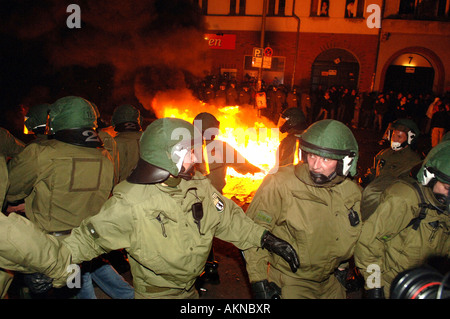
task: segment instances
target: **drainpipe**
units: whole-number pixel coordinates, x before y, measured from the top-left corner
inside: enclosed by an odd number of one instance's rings
[[[297,21],[297,34],[296,38],[295,55],[293,68],[291,84],[291,90],[293,89],[295,76],[297,60],[298,58],[299,43],[300,31],[300,22],[301,24],[300,18],[296,15],[295,10],[295,0],[293,0],[293,8],[292,15]]]
[[[374,71],[372,79],[372,82],[370,90],[372,92],[374,92],[375,84],[375,83],[377,79],[377,71],[379,55],[380,47],[381,43],[382,31],[384,17],[385,3],[386,0],[383,0],[382,2],[381,15],[381,28],[379,28],[378,33],[378,40],[376,54],[375,64]],[[384,88],[380,88],[381,90]]]
[[[265,28],[266,17],[267,5],[267,0],[263,0],[263,9],[262,16],[261,31],[260,44],[260,48],[264,48]],[[261,65],[258,71],[257,88],[258,91],[260,91],[262,87],[262,65]]]

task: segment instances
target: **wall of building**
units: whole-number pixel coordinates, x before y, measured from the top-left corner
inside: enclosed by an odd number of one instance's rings
[[[379,90],[383,89],[385,72],[395,58],[404,53],[416,53],[421,55],[429,61],[435,72],[435,77],[433,85],[433,93],[441,94],[450,89],[450,23],[446,22],[388,19],[384,19],[378,57],[375,85]]]
[[[310,86],[312,67],[317,56],[327,50],[334,48],[344,49],[352,54],[359,63],[358,90],[363,91],[373,90],[378,91],[383,89],[385,72],[390,63],[399,55],[409,48],[415,48],[416,53],[424,55],[434,68],[436,73],[433,91],[440,93],[450,88],[450,61],[448,52],[450,48],[450,26],[449,22],[406,20],[395,18],[398,11],[400,0],[386,1],[379,0],[365,1],[362,14],[355,18],[344,18],[346,0],[330,0],[329,17],[313,16],[312,9],[318,0],[305,1],[285,0],[285,16],[267,16],[265,22],[264,47],[271,46],[274,56],[282,56],[286,58],[284,77],[284,83],[290,86],[294,75],[294,84],[303,87]],[[244,55],[252,55],[253,47],[261,47],[262,0],[246,0],[246,15],[229,15],[230,0],[208,0],[208,12],[205,16],[208,32],[220,34],[236,34],[236,41],[234,50],[211,50],[213,65],[212,73],[217,73],[223,68],[237,69],[236,77],[240,82],[244,75]],[[366,20],[373,17],[373,11],[366,12],[367,4],[374,4],[381,8],[385,2],[385,13],[380,28],[370,28]],[[299,27],[298,50],[296,46]],[[239,0],[235,6],[239,7]]]

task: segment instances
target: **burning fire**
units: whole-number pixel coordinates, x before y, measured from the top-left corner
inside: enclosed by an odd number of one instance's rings
[[[226,142],[233,147],[247,159],[251,163],[267,172],[276,164],[276,152],[280,139],[276,125],[264,117],[259,117],[256,109],[237,106],[215,107],[211,105],[207,105],[195,99],[185,100],[181,103],[174,101],[176,99],[157,97],[152,100],[152,106],[159,118],[164,117],[171,117],[180,118],[192,123],[196,115],[201,112],[208,112],[214,115],[220,122],[220,134],[217,138]],[[232,167],[227,168],[226,185],[222,193],[229,198],[235,197],[241,202],[250,202],[250,201],[266,174],[262,173],[250,174],[243,175],[236,172]]]

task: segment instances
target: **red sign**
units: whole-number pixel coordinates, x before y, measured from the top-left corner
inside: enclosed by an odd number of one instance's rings
[[[266,47],[264,51],[264,55],[267,57],[271,57],[273,53],[273,51],[271,47]]]
[[[207,42],[209,47],[212,49],[224,49],[233,50],[235,49],[236,35],[234,34],[205,34],[204,37]]]

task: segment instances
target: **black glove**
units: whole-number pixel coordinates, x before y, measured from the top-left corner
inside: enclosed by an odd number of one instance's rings
[[[251,289],[253,293],[253,298],[256,299],[280,299],[281,293],[281,288],[280,288],[273,282],[268,282],[268,280],[265,280],[257,282],[251,284]]]
[[[334,272],[334,274],[337,279],[341,284],[342,286],[346,287],[347,279],[348,269],[341,270],[339,269],[335,269]]]
[[[282,239],[278,238],[268,231],[265,231],[261,239],[261,247],[268,250],[268,251],[276,254],[280,256],[290,264],[291,270],[295,273],[300,266],[298,255],[291,245]]]
[[[369,299],[385,299],[384,291],[383,287],[379,288],[375,288],[367,290],[366,291],[366,298]]]
[[[37,294],[42,294],[47,292],[53,287],[52,283],[53,279],[43,274],[39,273],[33,273],[31,274],[25,274],[24,277],[24,281],[26,285],[30,290],[32,293]]]
[[[353,268],[347,268],[343,270],[335,269],[334,274],[337,279],[345,288],[347,292],[353,292],[358,290],[364,287],[364,279],[361,274],[359,270],[355,267],[351,267]]]

